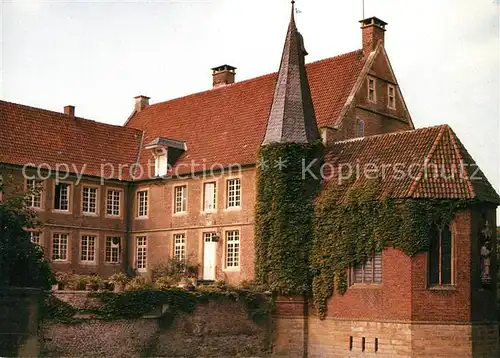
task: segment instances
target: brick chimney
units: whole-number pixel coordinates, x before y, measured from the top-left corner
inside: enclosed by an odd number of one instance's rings
[[[362,34],[363,52],[366,58],[372,52],[376,49],[377,45],[380,40],[384,45],[384,40],[385,26],[388,24],[376,17],[372,17],[359,21],[361,24]]]
[[[68,117],[73,118],[75,117],[75,106],[69,105],[68,105],[64,107],[64,112]]]
[[[145,107],[149,106],[149,99],[151,98],[143,95],[139,95],[139,96],[134,97],[135,101],[135,111],[138,112],[142,111]]]
[[[235,83],[236,68],[226,64],[224,65],[212,68],[213,74],[213,88],[223,87],[227,85]]]

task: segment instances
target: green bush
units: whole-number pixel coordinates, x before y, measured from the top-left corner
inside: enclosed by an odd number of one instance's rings
[[[154,266],[152,270],[152,281],[155,282],[161,278],[165,278],[166,281],[172,282],[172,285],[175,285],[181,282],[185,277],[196,278],[198,275],[198,266],[195,258],[190,256],[185,260],[181,261],[174,258],[170,258],[161,263]]]
[[[35,288],[50,289],[55,282],[54,276],[50,267],[50,263],[44,257],[44,253],[40,246],[33,244],[30,240],[30,234],[24,229],[29,229],[39,225],[35,212],[26,207],[25,203],[24,196],[17,196],[0,202],[0,286],[33,287]]]

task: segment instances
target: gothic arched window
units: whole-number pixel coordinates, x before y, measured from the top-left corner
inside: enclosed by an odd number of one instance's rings
[[[453,267],[453,257],[452,243],[453,245],[452,235],[449,226],[445,225],[442,229],[435,225],[432,225],[430,233],[429,262],[429,285],[448,285],[453,283],[452,273]]]

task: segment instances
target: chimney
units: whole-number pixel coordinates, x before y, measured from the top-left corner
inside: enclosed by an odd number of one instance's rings
[[[384,40],[385,26],[388,24],[376,17],[372,17],[359,21],[361,24],[362,34],[363,52],[366,58],[375,50],[380,40],[384,46]]]
[[[142,111],[145,107],[149,106],[149,99],[151,98],[143,95],[139,95],[139,96],[134,97],[135,101],[135,111],[138,112]]]
[[[75,117],[75,107],[71,105],[68,105],[64,107],[64,112],[68,117],[73,118]]]
[[[235,83],[236,68],[226,64],[224,65],[212,68],[213,74],[213,88],[217,88],[222,87]]]

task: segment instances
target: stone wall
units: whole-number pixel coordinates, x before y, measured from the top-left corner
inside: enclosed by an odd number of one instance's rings
[[[325,320],[320,320],[317,316],[311,315],[306,318],[285,316],[276,317],[275,348],[274,353],[279,356],[319,358],[328,357],[425,357],[432,358],[471,357],[484,358],[499,357],[499,348],[498,344],[499,336],[498,323],[488,324],[432,323],[418,322],[360,321],[327,317]],[[308,344],[304,351],[303,347],[304,343]]]
[[[24,288],[4,287],[0,287],[0,357],[16,356],[21,357],[32,357],[38,355],[37,322],[38,324],[38,305],[39,291],[34,289]]]
[[[232,356],[263,357],[267,355],[270,347],[270,324],[259,325],[250,319],[244,303],[221,299],[204,304],[199,304],[194,313],[178,313],[171,321],[171,316],[159,314],[140,319],[108,321],[90,320],[75,324],[65,324],[53,321],[45,321],[40,333],[43,356],[58,357],[66,356],[79,357],[97,356],[116,357],[162,356],[167,357]],[[77,307],[90,307],[96,304],[92,299],[88,299],[85,292],[63,292],[55,294],[58,298]]]

